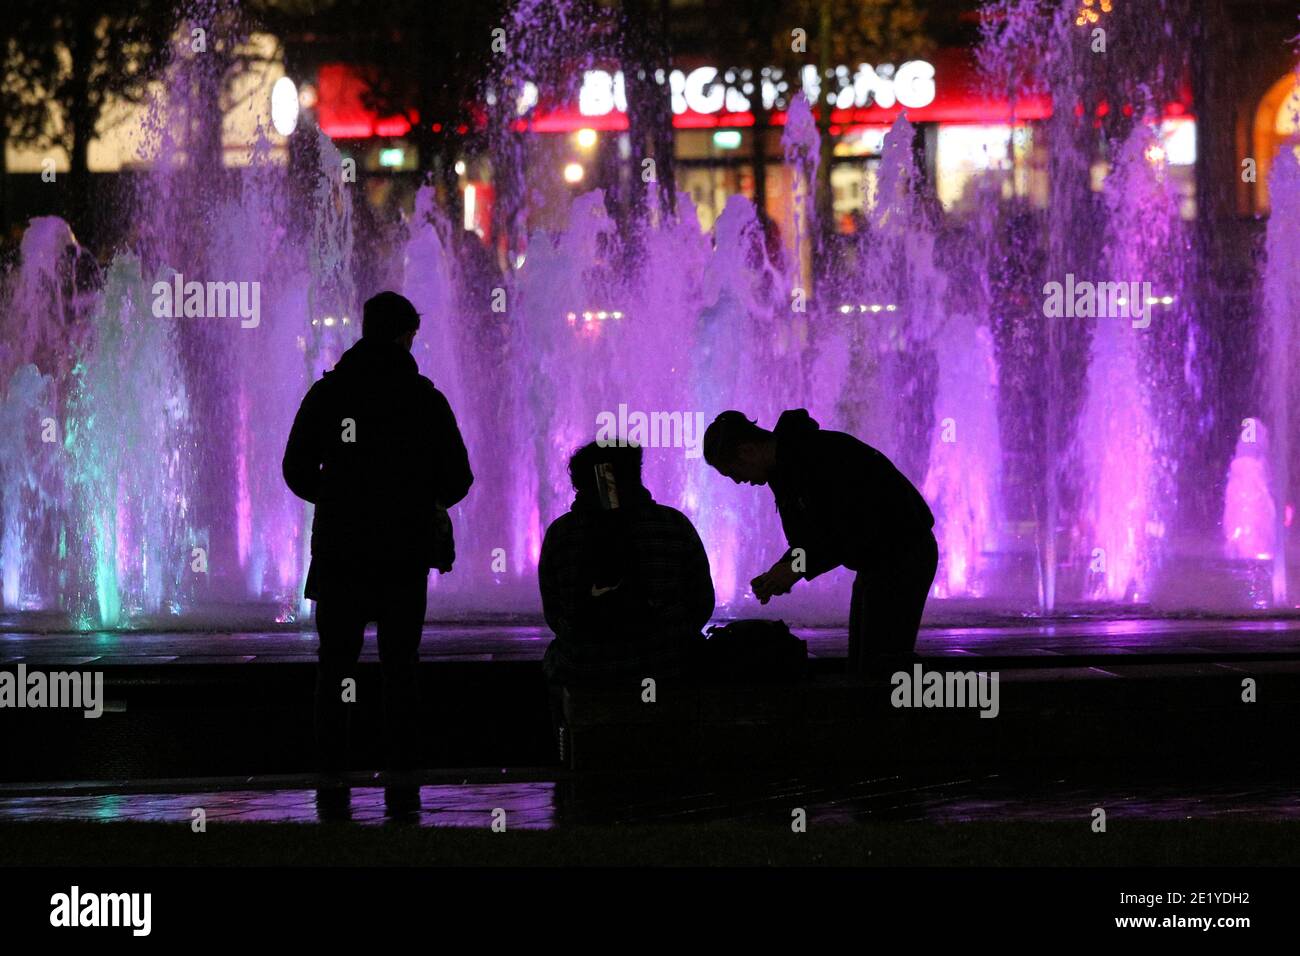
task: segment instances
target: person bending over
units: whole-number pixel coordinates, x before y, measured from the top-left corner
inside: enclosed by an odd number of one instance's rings
[[[752,591],[761,603],[790,592],[798,579],[811,580],[840,565],[856,572],[849,615],[849,666],[852,673],[885,674],[913,652],[922,614],[937,568],[937,544],[933,534],[934,517],[921,494],[883,453],[848,434],[822,429],[804,408],[784,411],[771,432],[736,410],[721,413],[705,432],[703,447],[706,463],[735,482],[771,487],[789,548],[770,569],[751,580]]]

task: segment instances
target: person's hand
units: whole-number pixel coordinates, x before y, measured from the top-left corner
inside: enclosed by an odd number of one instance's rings
[[[771,597],[789,593],[800,576],[797,572],[793,571],[788,561],[782,560],[776,563],[766,572],[758,576],[751,581],[751,588],[755,596],[765,605]]]

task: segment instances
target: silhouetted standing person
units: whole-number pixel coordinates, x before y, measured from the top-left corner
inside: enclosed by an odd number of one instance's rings
[[[345,767],[348,717],[342,682],[354,674],[367,622],[376,621],[384,687],[384,710],[390,770],[411,769],[416,757],[418,651],[426,609],[429,570],[450,571],[454,557],[452,529],[446,510],[464,498],[473,480],[464,443],[448,401],[420,372],[410,352],[420,317],[407,298],[385,291],[365,302],[361,337],[308,392],[296,416],[285,451],[282,473],[292,492],[316,505],[305,596],[316,601],[319,654],[315,709],[317,743],[323,770],[336,771]]]
[[[721,413],[705,432],[703,451],[706,461],[720,473],[739,483],[771,486],[790,548],[770,569],[750,582],[755,595],[764,605],[773,596],[788,593],[799,578],[810,580],[840,565],[856,571],[849,618],[849,670],[876,673],[887,670],[913,651],[927,596],[937,569],[937,545],[932,531],[934,518],[924,498],[884,454],[848,434],[821,429],[803,408],[783,411],[773,431],[764,430],[737,410]]]

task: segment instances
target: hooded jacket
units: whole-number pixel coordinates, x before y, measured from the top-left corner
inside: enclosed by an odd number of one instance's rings
[[[808,581],[840,565],[857,571],[900,554],[931,533],[935,518],[920,493],[883,453],[850,435],[821,428],[805,409],[783,411],[773,431],[776,437],[776,464],[769,480],[790,548],[785,559],[792,559],[793,548],[803,549],[806,569],[804,576]]]
[[[451,524],[446,511],[465,497],[473,480],[466,449],[448,401],[426,376],[422,376],[410,351],[395,343],[362,338],[343,354],[337,364],[310,388],[295,418],[283,458],[283,477],[294,494],[316,505],[311,538],[312,562],[307,597],[314,597],[312,583],[321,565],[412,565],[449,571],[454,553]]]

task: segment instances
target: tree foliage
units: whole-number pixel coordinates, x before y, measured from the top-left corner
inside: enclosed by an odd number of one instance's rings
[[[68,154],[74,174],[86,171],[88,144],[97,134],[107,106],[114,101],[142,102],[164,56],[177,19],[168,0],[10,0],[5,9],[6,33],[3,92],[4,121],[8,134],[17,141],[40,148],[61,146]]]

